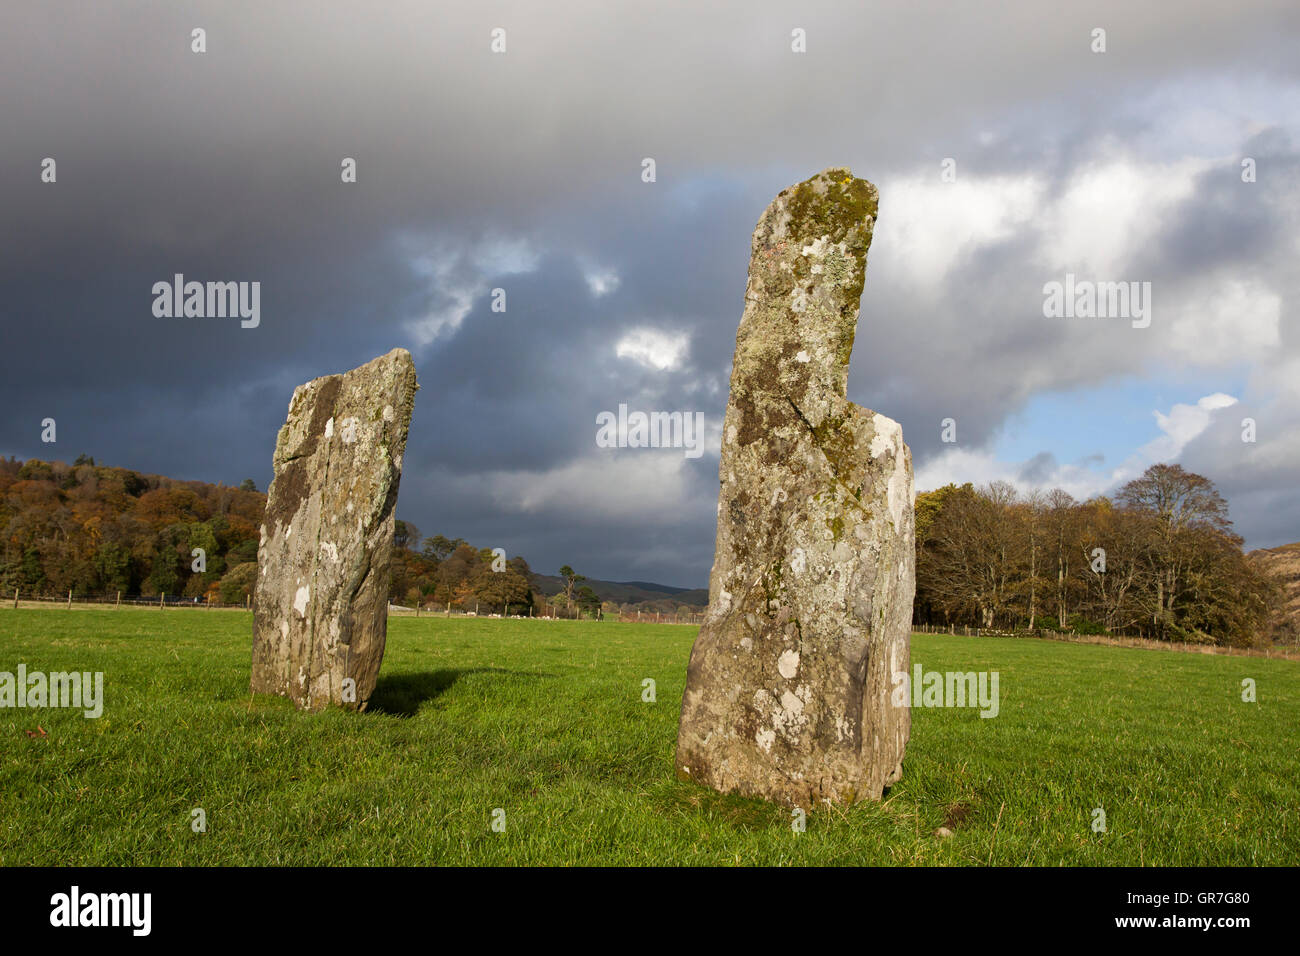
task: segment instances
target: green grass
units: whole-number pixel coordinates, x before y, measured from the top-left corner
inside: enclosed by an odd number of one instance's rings
[[[245,612],[0,610],[0,671],[104,671],[106,705],[100,720],[84,719],[79,711],[0,709],[0,862],[6,865],[413,864],[774,864],[1293,865],[1300,861],[1300,663],[1009,639],[915,636],[912,660],[930,670],[999,670],[1002,712],[985,720],[974,710],[916,709],[902,779],[881,802],[809,813],[806,832],[793,832],[790,811],[759,801],[722,796],[674,778],[673,757],[679,705],[694,628],[667,625],[396,618],[390,621],[388,650],[371,712],[299,715],[287,701],[248,695],[251,616]],[[1246,676],[1258,682],[1258,704],[1242,703],[1240,685]],[[191,809],[206,810],[207,833],[191,831]],[[657,703],[641,702],[644,678],[657,681]],[[1090,830],[1095,806],[1106,810],[1107,833]],[[491,829],[494,808],[506,810],[506,832]],[[932,833],[946,824],[955,834],[943,840]],[[49,736],[28,738],[39,723]]]

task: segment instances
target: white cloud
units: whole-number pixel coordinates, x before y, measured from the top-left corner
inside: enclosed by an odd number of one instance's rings
[[[937,162],[932,171],[907,179],[891,180],[879,186],[882,197],[879,222],[874,234],[869,272],[888,275],[902,271],[901,280],[914,283],[917,291],[940,288],[939,282],[959,257],[975,246],[1005,239],[1030,222],[1040,212],[1045,182],[1036,176],[968,177],[958,165],[956,182],[941,182]]]
[[[1167,323],[1169,328],[1167,340],[1171,349],[1181,357],[1204,366],[1218,366],[1240,362],[1262,362],[1274,356],[1280,341],[1279,332],[1283,301],[1280,295],[1257,280],[1227,279],[1215,275],[1207,282],[1197,282],[1180,301],[1171,306],[1159,304],[1158,290],[1153,292],[1153,320]]]
[[[1142,250],[1166,222],[1168,213],[1178,204],[1192,195],[1198,176],[1213,165],[1213,159],[1192,158],[1166,163],[1146,163],[1129,156],[1118,156],[1078,169],[1058,197],[1034,215],[1045,241],[1041,256],[1049,272],[1073,272],[1084,278],[1108,281],[1149,279],[1130,274],[1130,261]]]
[[[689,346],[689,334],[682,332],[667,332],[655,329],[642,327],[631,330],[621,338],[615,347],[616,357],[632,359],[647,368],[662,371],[676,368],[686,356]]]
[[[882,204],[872,252],[872,269],[879,272],[903,269],[924,288],[933,287],[971,247],[1002,241],[1029,230],[1039,238],[1038,259],[1048,277],[1067,271],[1099,280],[1142,279],[1127,274],[1129,261],[1151,240],[1165,223],[1167,214],[1193,193],[1198,176],[1213,165],[1213,159],[1189,158],[1173,162],[1143,162],[1131,156],[1116,154],[1077,170],[1060,191],[1049,191],[1047,178],[1039,174],[984,176],[964,172],[959,162],[956,182],[941,182],[938,166],[914,177],[881,181]]]
[[[540,257],[528,240],[519,238],[488,238],[468,246],[445,238],[432,238],[407,233],[395,238],[399,252],[412,271],[426,280],[431,301],[426,312],[406,322],[406,327],[417,347],[426,347],[445,334],[454,332],[473,309],[476,300],[490,291],[490,282],[493,278],[535,272]]]
[[[612,451],[583,458],[546,471],[498,471],[476,476],[471,480],[484,486],[500,511],[510,513],[546,513],[616,521],[620,524],[676,524],[684,512],[699,504],[692,494],[690,468],[710,467],[707,459],[687,460],[679,449],[640,449],[633,451]]]
[[[1159,427],[1164,434],[1143,446],[1138,452],[1138,456],[1146,461],[1145,467],[1151,463],[1172,461],[1177,458],[1186,446],[1209,426],[1215,411],[1234,405],[1238,401],[1235,397],[1222,393],[1216,393],[1201,398],[1194,406],[1180,403],[1174,405],[1167,415],[1157,410],[1153,413]]]
[[[1021,476],[1028,462],[999,460],[994,453],[985,449],[949,448],[917,469],[915,485],[919,490],[931,490],[946,484],[971,482],[977,486],[996,480],[1008,481],[1021,490],[1062,488],[1077,499],[1083,500],[1108,492],[1138,476],[1154,463],[1176,461],[1184,450],[1212,425],[1216,412],[1237,404],[1238,399],[1223,392],[1202,397],[1195,405],[1177,403],[1166,414],[1155,409],[1153,416],[1162,434],[1136,449],[1117,467],[1110,469],[1093,468],[1074,463],[1056,463],[1038,481],[1024,481]]]

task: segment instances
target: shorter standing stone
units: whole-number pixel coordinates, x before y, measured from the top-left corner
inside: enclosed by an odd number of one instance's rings
[[[398,348],[354,370],[313,380],[295,389],[286,422],[279,432],[274,458],[274,474],[260,537],[254,624],[251,691],[288,696],[302,709],[318,710],[329,704],[364,710],[374,688],[384,652],[396,504],[403,457],[417,384],[414,364],[408,351]]]

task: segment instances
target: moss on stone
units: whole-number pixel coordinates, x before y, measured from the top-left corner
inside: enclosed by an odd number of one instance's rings
[[[826,457],[837,475],[849,473],[854,463],[856,446],[855,439],[843,416],[831,414],[812,430],[817,445]]]
[[[878,211],[878,196],[874,187],[865,180],[854,177],[848,169],[840,168],[825,171],[795,186],[788,204],[790,215],[788,234],[793,238],[814,239],[829,235],[832,242],[848,241],[850,248],[870,237],[870,227],[866,220],[874,220]]]

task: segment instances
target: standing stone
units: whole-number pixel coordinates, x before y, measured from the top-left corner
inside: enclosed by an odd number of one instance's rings
[[[677,749],[678,775],[718,789],[801,807],[880,798],[884,787],[898,780],[911,722],[906,697],[893,705],[894,673],[908,673],[915,576],[913,485],[910,454],[897,423],[846,400],[847,373],[878,202],[876,187],[836,167],[782,192],[763,214],[754,233],[745,310],[738,332],[721,453],[717,537],[708,611],[690,657]]]
[[[374,688],[384,652],[396,504],[404,450],[417,386],[414,364],[408,351],[398,348],[354,370],[309,381],[295,390],[274,451],[274,472],[259,543],[251,685],[252,692],[290,696],[301,709],[319,710],[329,704],[364,710]]]

